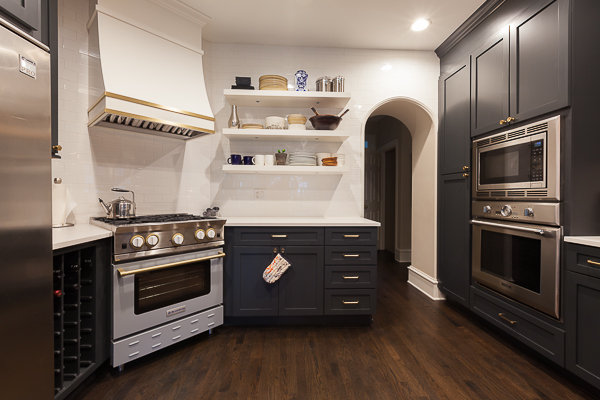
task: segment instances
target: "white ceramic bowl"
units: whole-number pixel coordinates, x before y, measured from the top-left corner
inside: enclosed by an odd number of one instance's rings
[[[289,130],[306,130],[306,125],[304,124],[289,124],[288,127]]]
[[[275,116],[270,116],[265,118],[265,128],[268,129],[284,129],[285,127],[285,120],[283,117]]]

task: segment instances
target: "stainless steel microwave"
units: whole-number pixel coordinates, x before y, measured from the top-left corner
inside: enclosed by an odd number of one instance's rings
[[[473,141],[473,164],[475,168],[475,175],[473,181],[473,197],[479,200],[488,199],[501,199],[552,200],[561,201],[561,117],[557,116],[552,118],[484,138]]]

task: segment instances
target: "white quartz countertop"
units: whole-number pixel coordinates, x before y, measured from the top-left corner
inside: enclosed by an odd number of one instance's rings
[[[583,245],[591,246],[596,247],[600,247],[600,236],[565,236],[564,239],[565,242]]]
[[[345,226],[368,227],[379,227],[381,223],[360,217],[229,217],[223,216],[227,221],[225,226],[277,226],[288,227],[292,226],[299,227],[328,227]]]
[[[112,236],[112,231],[96,226],[87,224],[78,224],[72,227],[58,228],[52,228],[53,236],[53,250],[55,250],[71,246],[105,238]]]

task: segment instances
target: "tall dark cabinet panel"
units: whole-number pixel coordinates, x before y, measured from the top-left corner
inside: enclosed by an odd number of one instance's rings
[[[323,315],[323,308],[324,250],[323,246],[285,246],[283,256],[291,263],[291,267],[282,275],[279,281],[279,315],[284,316],[311,315]]]
[[[234,263],[235,267],[233,279],[233,316],[274,316],[278,315],[278,285],[265,282],[262,276],[263,272],[268,265],[272,262],[275,255],[271,246],[234,246]]]
[[[476,136],[502,127],[501,120],[505,123],[509,115],[509,29],[503,29],[487,41],[472,53],[471,60],[472,64],[471,127],[471,136]]]
[[[470,268],[470,228],[469,224],[470,212],[470,181],[468,172],[448,175],[441,175],[439,183],[438,244],[438,288],[451,299],[469,308]]]
[[[600,346],[598,346],[598,338],[600,338],[600,279],[573,272],[567,272],[566,299],[567,332],[566,363],[567,368],[577,375],[595,386],[600,388]]]
[[[568,83],[569,79],[569,56],[568,52],[569,34],[568,2],[556,0],[542,0],[537,2],[510,25],[510,116],[520,121],[546,113],[569,105]]]
[[[470,66],[470,61],[468,57],[454,69],[440,78],[440,92],[442,96],[442,111],[439,130],[439,170],[441,174],[455,173],[469,170],[470,164],[470,89],[471,85]]]

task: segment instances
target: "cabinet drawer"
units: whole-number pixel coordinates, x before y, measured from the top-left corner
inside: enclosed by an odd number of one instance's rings
[[[377,269],[375,265],[369,266],[325,266],[325,288],[330,289],[344,289],[359,288],[363,289],[376,288],[376,271]]]
[[[210,310],[197,314],[188,317],[146,332],[115,342],[111,342],[112,365],[115,366],[123,364],[186,339],[193,336],[223,324],[223,307],[219,306]]]
[[[324,241],[324,228],[306,228],[258,227],[247,227],[242,228],[234,228],[234,241],[236,246],[263,245],[323,245]]]
[[[334,228],[325,228],[325,245],[358,245],[362,246],[377,245],[377,228],[338,227]]]
[[[354,265],[377,264],[377,251],[375,246],[325,246],[325,265]]]
[[[376,289],[325,289],[325,315],[373,315],[376,311]]]
[[[600,248],[567,243],[566,245],[567,253],[566,258],[568,270],[599,278],[600,278]]]
[[[565,332],[517,309],[513,306],[491,296],[478,288],[471,286],[471,310],[502,330],[556,363],[561,366],[564,366],[565,358]]]

